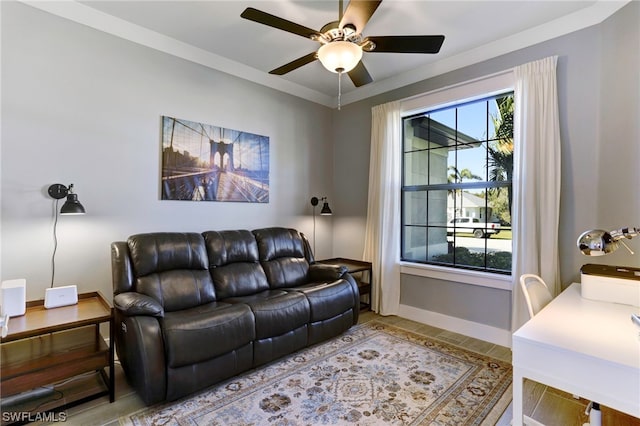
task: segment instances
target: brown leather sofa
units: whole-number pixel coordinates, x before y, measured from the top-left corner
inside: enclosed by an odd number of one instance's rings
[[[112,242],[111,247],[115,316],[115,339],[117,354],[129,382],[147,405],[163,401],[171,401],[308,346],[339,335],[358,322],[359,295],[356,283],[343,267],[315,263],[307,238],[296,230],[284,228],[265,228],[252,231],[245,230],[209,231],[202,233],[152,233],[133,235],[127,241]]]

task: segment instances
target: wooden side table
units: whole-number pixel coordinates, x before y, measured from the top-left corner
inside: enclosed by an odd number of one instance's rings
[[[345,266],[350,274],[359,274],[361,276],[356,279],[361,298],[360,305],[360,311],[371,310],[371,296],[372,274],[372,263],[364,261],[342,258],[330,258],[332,259],[327,259],[316,261],[317,263],[338,265]],[[368,272],[367,280],[365,282],[363,272]],[[362,299],[363,295],[367,297],[368,302],[363,302]]]
[[[40,388],[45,389],[52,389],[51,385],[66,381],[53,391],[65,395],[57,401],[44,402],[37,408],[37,412],[57,411],[108,394],[111,403],[115,398],[114,351],[114,322],[113,309],[101,293],[93,292],[78,295],[78,304],[50,309],[43,308],[43,300],[28,302],[25,315],[10,318],[8,333],[0,342],[2,358],[0,362],[0,396],[3,400],[2,412],[12,409],[6,406],[7,397]],[[79,380],[67,389],[64,385],[72,380],[66,380],[89,372],[99,372],[99,376],[93,374],[81,383],[87,382],[84,390]],[[100,332],[101,323],[109,323],[109,345],[103,338]],[[106,368],[110,369],[108,375],[104,372]]]

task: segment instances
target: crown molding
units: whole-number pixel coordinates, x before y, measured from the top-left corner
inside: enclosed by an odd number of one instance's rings
[[[337,97],[331,96],[325,94],[196,47],[97,10],[72,0],[58,1],[36,1],[22,0],[22,3],[52,14],[118,37],[255,83],[298,97],[332,108],[337,107]],[[607,0],[598,0],[591,6],[552,21],[493,42],[437,61],[433,63],[367,85],[342,95],[341,102],[343,106],[451,71],[480,62],[598,24],[613,14],[632,0],[611,1]]]
[[[21,2],[35,8],[126,40],[192,62],[283,92],[329,107],[333,107],[336,101],[333,97],[270,74],[191,45],[108,14],[72,0],[56,1],[30,1],[26,0]]]
[[[438,61],[380,81],[362,87],[355,91],[342,95],[342,105],[346,105],[430,78],[524,48],[574,32],[600,23],[633,0],[610,1],[606,0],[599,0],[594,5],[557,19],[476,48],[443,59]]]

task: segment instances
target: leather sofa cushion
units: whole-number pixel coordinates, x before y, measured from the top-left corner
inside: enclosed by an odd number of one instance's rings
[[[253,233],[257,242],[261,261],[268,261],[283,257],[288,257],[305,258],[304,243],[300,235],[297,230],[293,229],[277,227],[255,229]]]
[[[241,230],[239,231],[210,231],[203,233],[207,249],[208,255],[210,272],[218,300],[234,297],[244,296],[264,291],[269,289],[267,278],[258,260],[258,249],[256,241],[251,231]]]
[[[204,238],[208,253],[209,267],[215,267],[222,266],[236,262],[258,262],[258,247],[255,239],[252,233],[247,230],[230,230],[226,231],[207,231],[202,234]]]
[[[151,297],[158,301],[166,312],[187,309],[216,300],[214,287],[207,266],[207,254],[204,239],[199,233],[149,233],[131,236],[127,241],[136,278],[135,283],[136,291]]]
[[[354,302],[357,298],[353,293],[351,285],[346,280],[340,280],[330,283],[310,283],[293,289],[302,293],[308,298],[310,306],[310,318],[311,322],[315,322],[325,320],[336,316],[342,314],[346,311],[353,309]]]
[[[239,304],[235,305],[216,302],[203,305],[178,312],[166,313],[161,322],[164,335],[167,364],[173,368],[205,361],[227,353],[243,346],[255,339],[254,317],[248,305]]]
[[[153,274],[138,278],[136,282],[137,291],[153,298],[159,302],[166,312],[177,311],[192,308],[202,304],[209,303],[215,300],[214,288],[208,270],[177,270]]]
[[[303,238],[296,230],[285,228],[273,227],[254,230],[253,233],[257,241],[260,261],[264,270],[271,288],[294,287],[306,283],[309,269],[309,263],[305,255],[305,246]]]
[[[129,236],[128,244],[135,273],[137,277],[170,270],[185,269],[192,269],[203,270],[207,269],[207,255],[203,237],[196,233],[148,233]]]
[[[295,287],[307,283],[307,279],[308,265],[305,259],[297,258],[281,258],[273,260],[262,262],[262,266],[268,281],[271,288],[278,289],[276,288]]]
[[[270,289],[263,269],[259,264],[251,263],[236,263],[225,266],[211,269],[211,275],[216,292],[217,297],[222,300],[232,297],[240,297]]]
[[[306,297],[301,292],[287,292],[280,290],[268,290],[260,293],[248,296],[226,299],[229,303],[243,303],[249,305],[255,318],[256,339],[263,339],[278,336],[291,331],[308,323],[310,319],[310,311],[309,304]]]

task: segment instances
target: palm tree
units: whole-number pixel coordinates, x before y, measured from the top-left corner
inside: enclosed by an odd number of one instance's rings
[[[448,183],[462,182],[463,179],[471,179],[482,180],[481,177],[474,174],[467,168],[460,171],[454,166],[449,166],[448,169],[453,172],[448,175]],[[463,198],[461,189],[455,189],[453,190],[449,190],[449,194],[453,194],[455,200],[456,193],[460,192],[460,204],[459,209],[462,214],[463,208]]]
[[[496,149],[506,153],[513,153],[513,125],[514,103],[513,95],[501,97],[495,99],[498,109],[498,115],[491,117],[492,119],[497,140],[497,144]]]
[[[489,177],[490,181],[512,181],[513,175],[513,126],[514,102],[513,95],[501,97],[495,99],[498,107],[498,115],[491,117],[493,122],[496,136],[496,140],[493,145],[489,147],[489,166],[491,170]],[[511,216],[512,208],[512,192],[510,187],[507,187],[507,194],[509,213]],[[497,188],[498,192],[502,188]]]

